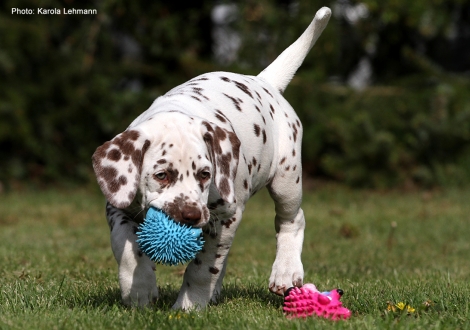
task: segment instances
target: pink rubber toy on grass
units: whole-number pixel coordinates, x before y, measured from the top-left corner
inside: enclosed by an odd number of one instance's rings
[[[305,318],[314,314],[320,317],[335,320],[348,319],[351,315],[351,311],[341,305],[340,299],[343,292],[341,289],[337,289],[327,292],[319,292],[315,286],[315,285],[308,283],[301,287],[302,288],[293,287],[287,290],[285,294],[283,309],[287,317],[292,318]]]

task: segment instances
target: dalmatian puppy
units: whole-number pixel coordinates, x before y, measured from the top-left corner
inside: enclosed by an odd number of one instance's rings
[[[161,209],[177,222],[203,228],[205,244],[203,249],[187,267],[179,294],[173,308],[188,310],[205,307],[209,302],[216,300],[221,291],[223,277],[226,271],[227,256],[248,199],[266,185],[275,205],[276,254],[269,282],[269,291],[281,295],[292,286],[302,286],[304,272],[301,257],[305,223],[303,211],[300,207],[302,192],[301,148],[302,126],[294,110],[281,94],[326,26],[331,15],[330,9],[324,6],[317,13],[306,31],[271,64],[257,76],[251,76],[225,72],[214,72],[201,75],[171,90],[154,101],[150,108],[133,121],[125,131],[96,149],[92,161],[98,183],[107,200],[106,213],[111,232],[111,246],[118,264],[120,288],[124,304],[134,306],[146,306],[158,298],[154,263],[140,251],[136,239],[136,232],[149,207]]]

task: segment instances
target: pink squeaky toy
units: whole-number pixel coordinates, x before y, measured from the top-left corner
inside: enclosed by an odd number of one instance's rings
[[[308,283],[299,288],[297,287],[293,287],[287,290],[284,296],[283,310],[288,318],[305,318],[314,314],[320,317],[335,320],[348,319],[351,315],[351,311],[341,305],[340,299],[343,293],[342,289],[335,289],[328,292],[319,292],[314,284]]]

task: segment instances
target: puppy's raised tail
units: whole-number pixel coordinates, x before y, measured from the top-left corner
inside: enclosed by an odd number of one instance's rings
[[[311,23],[302,35],[290,46],[286,49],[266,68],[257,76],[268,82],[282,93],[283,93],[289,83],[304,60],[306,56],[317,40],[325,28],[331,16],[331,10],[327,7],[323,7],[317,11]]]

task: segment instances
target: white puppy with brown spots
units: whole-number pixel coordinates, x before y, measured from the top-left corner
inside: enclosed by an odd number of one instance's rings
[[[97,149],[93,156],[93,164],[99,185],[107,200],[106,214],[111,231],[112,249],[119,267],[119,280],[123,302],[127,305],[145,306],[158,298],[154,263],[140,251],[136,241],[136,229],[150,206],[163,210],[176,221],[204,228],[205,242],[204,249],[187,267],[179,295],[173,307],[185,309],[202,308],[219,296],[226,267],[226,259],[247,201],[257,191],[266,185],[275,203],[275,225],[277,241],[276,255],[269,282],[269,290],[281,295],[289,286],[302,286],[303,274],[301,255],[305,222],[301,204],[301,148],[302,126],[294,110],[283,97],[282,93],[327,24],[331,14],[330,8],[323,7],[316,14],[308,29],[269,66],[257,76],[251,76],[222,72],[203,74],[173,89],[158,99],[123,132]]]

